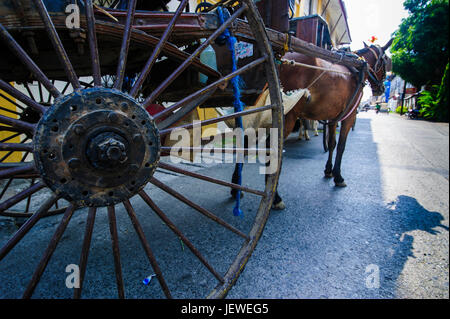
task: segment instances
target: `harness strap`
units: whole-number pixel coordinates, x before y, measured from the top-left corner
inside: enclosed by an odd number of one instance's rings
[[[315,66],[308,64],[297,62],[293,60],[283,59],[281,59],[282,64],[297,66],[314,69],[321,70],[326,71],[324,72],[338,73],[348,75],[352,75],[352,73],[350,72],[341,71],[335,70],[328,68],[317,66]]]
[[[369,65],[368,66],[369,71],[368,72],[369,77],[378,85],[381,86],[382,84],[382,82],[376,78],[377,76],[377,74],[380,70],[381,64],[380,66],[380,61],[384,59],[385,55],[386,54],[381,52],[378,55],[376,51],[370,47],[368,47],[368,50],[375,56],[376,62],[373,68]],[[375,46],[375,48],[377,48],[378,49],[379,48]]]
[[[363,85],[365,81],[365,75],[367,71],[368,64],[366,62],[362,70],[357,70],[355,73],[357,72],[359,77],[357,83],[357,87],[348,102],[344,110],[338,116],[338,117],[332,120],[326,121],[319,121],[319,123],[326,125],[333,125],[337,123],[346,119],[353,113],[357,106],[357,103],[355,103],[355,99],[360,94],[358,94],[362,89],[364,85]]]

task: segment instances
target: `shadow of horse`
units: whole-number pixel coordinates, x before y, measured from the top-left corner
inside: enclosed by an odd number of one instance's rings
[[[392,228],[387,231],[393,241],[392,245],[386,251],[379,254],[380,284],[379,297],[385,298],[387,297],[398,298],[398,292],[399,278],[405,267],[408,258],[417,258],[420,256],[415,256],[413,252],[414,236],[408,232],[417,231],[423,231],[431,235],[437,235],[444,231],[448,232],[449,228],[441,223],[445,218],[438,212],[427,211],[415,198],[409,196],[401,195],[395,201],[388,203],[386,212],[388,217],[387,219]]]

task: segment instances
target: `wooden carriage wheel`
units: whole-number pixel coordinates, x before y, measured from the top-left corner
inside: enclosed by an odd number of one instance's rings
[[[270,93],[271,105],[201,121],[200,125],[205,126],[260,112],[271,112],[273,129],[279,134],[275,148],[278,169],[280,165],[282,151],[283,113],[279,86],[274,59],[262,22],[252,1],[242,0],[235,8],[234,13],[191,52],[184,51],[184,47],[168,42],[178,20],[188,1],[182,0],[162,35],[157,38],[132,28],[137,0],[130,0],[125,24],[96,21],[91,0],[86,0],[81,24],[87,34],[86,44],[90,67],[86,68],[82,44],[73,45],[60,14],[50,14],[42,0],[34,0],[32,10],[40,14],[1,21],[1,40],[11,55],[2,59],[0,88],[8,99],[24,112],[7,112],[0,116],[1,128],[21,139],[13,143],[9,137],[0,142],[0,151],[23,154],[19,163],[0,163],[0,179],[3,191],[10,181],[22,180],[29,184],[15,193],[4,191],[0,204],[0,216],[30,217],[0,248],[0,270],[2,281],[15,280],[14,250],[24,253],[31,244],[35,250],[38,245],[26,240],[40,238],[36,227],[44,217],[60,213],[64,216],[47,217],[59,220],[58,224],[23,293],[24,298],[32,297],[49,263],[66,231],[74,232],[81,247],[79,287],[74,290],[73,296],[80,299],[85,276],[96,272],[89,272],[88,256],[96,253],[92,247],[95,220],[105,218],[111,239],[114,263],[101,266],[114,268],[118,296],[123,299],[128,285],[143,285],[139,282],[128,283],[121,267],[127,263],[120,255],[127,249],[118,244],[124,235],[119,224],[125,216],[129,217],[132,227],[144,249],[147,266],[155,274],[160,290],[144,297],[173,297],[186,296],[185,292],[174,291],[177,269],[171,268],[171,262],[186,259],[184,246],[200,266],[191,270],[197,284],[197,273],[208,277],[200,285],[201,293],[211,298],[224,298],[238,278],[258,242],[268,217],[279,175],[279,169],[265,178],[254,176],[242,186],[208,175],[194,166],[178,165],[162,160],[160,152],[169,152],[170,148],[161,146],[161,139],[172,132],[180,116],[194,110],[204,97],[237,76],[262,65]],[[238,19],[244,19],[250,25],[260,57],[226,75],[217,74],[198,59],[200,53]],[[176,101],[152,118],[143,107],[162,100],[163,93],[185,70],[201,70],[213,78],[205,86]],[[214,189],[235,189],[247,193],[254,210],[249,209],[243,219],[230,216],[226,198],[217,198]],[[162,55],[179,61],[173,72],[148,92],[142,89]],[[50,92],[45,102],[8,83],[34,83]],[[188,238],[202,231],[206,227],[218,227],[206,233],[216,235],[219,239],[208,237],[209,246],[204,246],[204,237],[196,242]],[[125,74],[142,63],[131,89],[124,89]],[[173,244],[171,234],[182,244],[184,256],[176,257],[166,248]],[[107,61],[105,53],[114,50],[105,46],[105,40],[120,45],[116,57]],[[214,265],[208,261],[208,256],[219,252],[226,264]],[[144,57],[128,54],[131,48],[146,48],[150,53]],[[50,57],[43,41],[32,41],[45,32],[52,49]],[[101,79],[107,74],[115,80],[113,88],[105,87]],[[73,90],[60,89],[55,83],[66,80]],[[163,226],[164,230],[156,240],[156,247],[149,238]],[[221,147],[218,152],[234,154],[240,150]],[[144,217],[135,207],[147,205]],[[59,199],[65,202],[64,208],[54,208]],[[25,205],[27,211],[13,211],[19,205]],[[37,200],[32,200],[37,192],[46,192]],[[164,173],[179,177],[164,180]],[[196,288],[191,288],[193,297],[199,297]],[[10,72],[5,63],[19,69]],[[69,224],[72,219],[80,219],[77,225]],[[226,168],[231,172],[235,164],[229,163]],[[198,204],[193,196],[202,198]],[[179,203],[186,205],[180,212]],[[188,189],[176,189],[188,184]],[[191,211],[200,212],[195,218]],[[86,220],[85,226],[80,226],[82,220]],[[54,60],[60,61],[56,69]],[[34,116],[21,116],[27,112]],[[208,251],[203,254],[199,246]],[[1,290],[0,295],[10,295]]]

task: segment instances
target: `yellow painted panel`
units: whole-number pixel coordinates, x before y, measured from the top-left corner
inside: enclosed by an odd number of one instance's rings
[[[209,0],[206,2],[213,4],[217,3],[219,1],[217,0]],[[200,0],[197,0],[197,4],[199,4],[204,1]]]
[[[205,120],[219,117],[219,115],[215,109],[211,108],[199,108],[198,106],[197,110],[201,121]],[[202,127],[202,137],[208,137],[213,136],[217,134],[217,123],[205,126]],[[212,134],[211,133],[211,132],[216,132]],[[205,130],[209,129],[208,131]],[[211,130],[211,129],[213,129],[215,130]]]
[[[0,131],[0,140],[3,141],[4,139],[4,143],[20,143],[20,136],[15,137],[8,140],[6,139],[11,136],[16,134],[12,132]],[[4,98],[0,96],[0,104],[3,108],[14,111],[18,111],[15,105]],[[22,156],[22,152],[14,152],[2,162],[20,162]],[[0,109],[0,115],[1,115],[16,119],[19,117],[15,114],[2,109]],[[15,99],[6,93],[0,90],[3,95],[15,102]],[[8,151],[0,151],[0,159],[8,153]],[[2,124],[3,126],[7,126],[6,124]]]

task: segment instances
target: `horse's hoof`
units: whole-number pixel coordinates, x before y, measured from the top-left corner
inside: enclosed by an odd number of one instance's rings
[[[319,136],[319,133],[316,132],[314,135],[315,136]]]
[[[272,206],[272,210],[275,210],[280,211],[285,209],[286,207],[286,206],[283,201],[278,202],[280,203],[274,204]]]
[[[308,141],[311,139],[308,137],[305,139]]]
[[[342,188],[347,187],[347,184],[344,182],[339,182],[341,183],[335,182],[335,186],[337,187],[341,187]]]
[[[328,179],[331,178],[333,178],[334,177],[332,173],[325,173],[325,176],[324,177]]]

